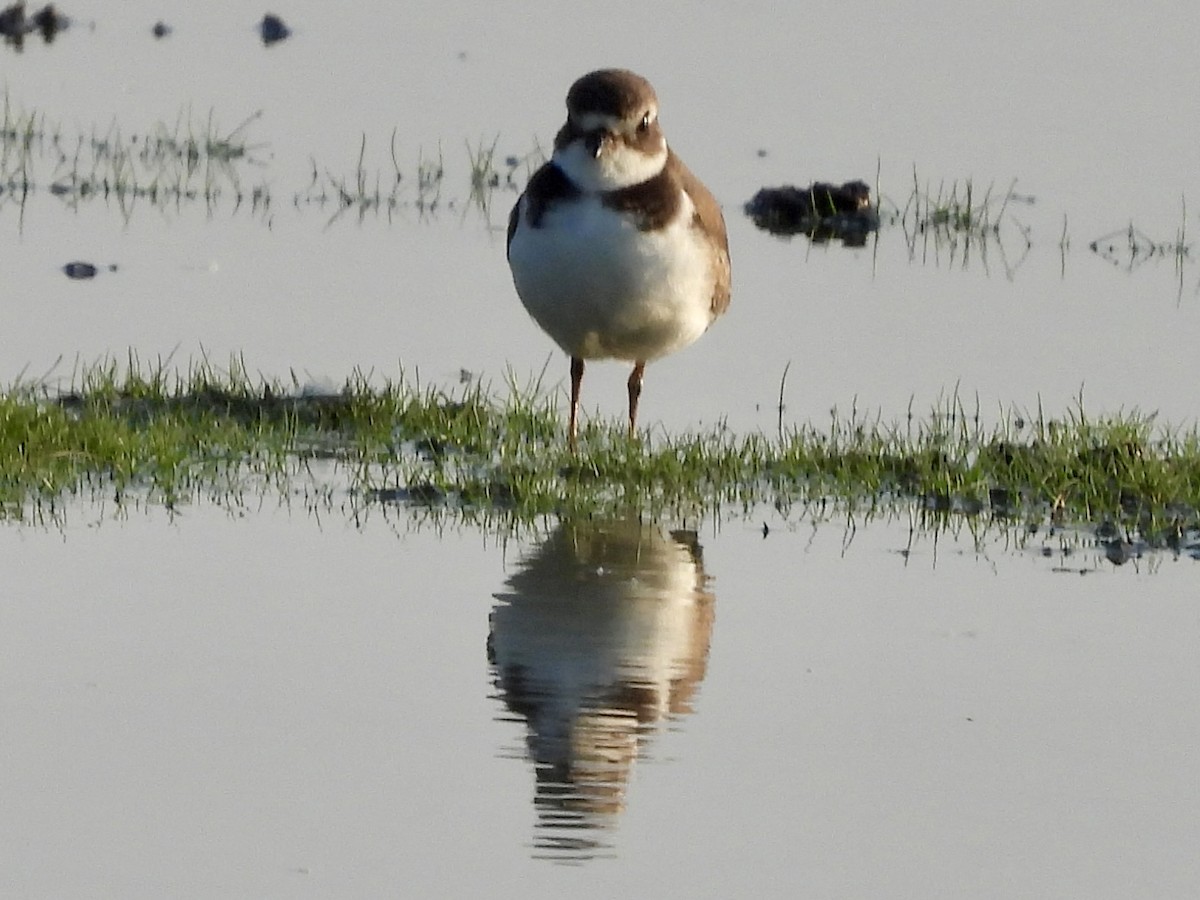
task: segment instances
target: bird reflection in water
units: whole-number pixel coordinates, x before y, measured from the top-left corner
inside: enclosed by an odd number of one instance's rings
[[[602,832],[614,825],[623,808],[632,766],[658,723],[687,713],[705,671],[712,628],[714,597],[708,590],[699,547],[693,532],[671,532],[635,521],[565,523],[522,558],[492,610],[487,650],[498,698],[527,728],[527,752],[536,772],[535,805],[538,816],[534,852],[563,862],[579,861],[607,852]]]

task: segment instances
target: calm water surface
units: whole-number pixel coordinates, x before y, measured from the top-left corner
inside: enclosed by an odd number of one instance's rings
[[[1200,894],[1200,791],[1191,758],[1200,736],[1200,622],[1192,551],[1111,565],[1094,545],[1063,555],[1059,539],[913,535],[908,521],[819,525],[766,512],[719,523],[546,523],[539,534],[508,541],[468,528],[431,529],[401,510],[313,514],[268,503],[231,514],[202,503],[177,515],[70,505],[62,529],[4,524],[0,539],[6,581],[0,604],[0,897],[592,896],[1191,897]],[[235,168],[239,185],[271,194],[268,210],[221,200],[174,207],[89,200],[74,208],[47,189],[64,171],[35,154],[31,198],[0,192],[3,304],[0,377],[69,382],[76,363],[130,354],[180,367],[238,356],[267,378],[340,381],[356,369],[454,386],[464,370],[501,390],[508,374],[561,391],[567,366],[519,306],[503,258],[503,225],[515,193],[499,188],[484,210],[469,204],[469,146],[496,141],[499,157],[550,145],[570,81],[598,65],[629,65],[656,83],[671,144],[712,187],[728,217],[736,280],[732,310],[698,345],[649,369],[641,412],[649,427],[773,430],[784,369],[786,422],[822,422],[835,405],[897,418],[955,393],[990,416],[1009,406],[1109,413],[1136,407],[1184,427],[1200,419],[1192,368],[1200,327],[1197,254],[1097,255],[1088,242],[1133,224],[1153,242],[1193,241],[1199,131],[1185,87],[1200,80],[1200,7],[1183,0],[1142,5],[936,3],[892,12],[842,4],[610,4],[567,13],[558,4],[281,6],[294,37],[267,50],[252,30],[258,13],[229,0],[197,6],[75,4],[76,26],[50,46],[0,47],[0,77],[12,108],[36,112],[67,140],[233,130],[243,120],[251,157]],[[902,208],[913,188],[972,182],[1001,196],[1017,181],[998,239],[970,246],[910,240],[895,226],[860,250],[766,237],[740,211],[760,186],[864,178]],[[364,136],[367,178],[391,179],[393,134],[404,206],[360,219],[307,201],[312,175],[353,180]],[[626,371],[593,366],[583,397],[590,416],[620,417]],[[438,209],[418,211],[418,165],[441,156],[445,175]],[[88,281],[68,281],[60,267],[75,259],[119,267]],[[160,16],[175,30],[159,42],[149,32]]]
[[[1115,2],[1088,10],[1054,0],[1012,5],[941,3],[893,13],[822,3],[788,11],[767,4],[654,7],[621,2],[588,11],[590,40],[579,42],[575,19],[554,5],[495,6],[466,15],[459,6],[361,4],[350,10],[297,2],[284,15],[296,34],[264,49],[242,4],[166,10],[140,3],[77,8],[78,26],[48,47],[30,41],[21,55],[5,48],[2,75],[12,105],[41,113],[67,136],[173,134],[227,133],[261,110],[243,132],[252,160],[236,169],[242,188],[264,187],[274,199],[268,214],[198,203],[177,210],[91,201],[75,214],[43,188],[20,215],[7,194],[0,215],[8,300],[0,379],[44,374],[68,381],[73,363],[134,350],[144,359],[225,361],[235,353],[264,375],[342,379],[356,368],[388,375],[419,370],[426,380],[453,383],[463,368],[500,387],[509,369],[523,382],[547,367],[547,385],[561,388],[567,366],[517,302],[503,258],[503,228],[514,193],[498,191],[489,218],[464,209],[469,187],[468,146],[496,140],[499,157],[548,146],[562,119],[565,87],[587,68],[620,63],[647,73],[661,94],[664,126],[676,150],[710,183],[730,222],[736,284],[732,311],[696,347],[650,367],[642,414],[672,431],[725,419],[736,429],[772,427],[781,374],[789,363],[788,418],[802,422],[854,404],[895,417],[913,400],[921,410],[955,389],[992,411],[1013,405],[1065,411],[1081,393],[1092,410],[1155,409],[1174,422],[1194,421],[1200,408],[1184,369],[1200,330],[1200,270],[1192,253],[1179,273],[1171,256],[1113,264],[1088,250],[1089,241],[1135,223],[1152,241],[1172,242],[1185,219],[1180,201],[1194,192],[1200,135],[1178,87],[1200,79],[1200,8],[1185,0],[1159,3],[1137,17]],[[915,167],[923,191],[966,181],[1001,197],[1014,181],[1023,200],[1010,203],[999,247],[911,252],[899,228],[884,232],[877,247],[854,251],[776,240],[756,231],[739,210],[762,185],[865,178],[902,208],[912,192]],[[419,160],[442,156],[445,174],[441,212],[423,219],[414,209],[327,224],[333,210],[293,204],[316,170],[353,182],[362,140],[368,184],[391,179],[393,133],[404,201],[415,201]],[[610,418],[620,414],[625,374],[619,366],[594,366],[584,395],[588,411]],[[77,257],[121,269],[89,282],[68,282],[58,267]],[[43,159],[32,172],[44,186],[63,173]],[[148,31],[161,16],[176,30],[159,42]],[[1200,233],[1193,202],[1185,218],[1188,234]],[[1060,251],[1065,216],[1070,248]]]
[[[139,511],[87,525],[84,511],[66,531],[8,527],[0,535],[7,578],[0,633],[0,702],[6,729],[0,748],[0,896],[298,896],[635,894],[811,896],[1191,896],[1200,885],[1194,852],[1200,796],[1189,759],[1200,734],[1200,629],[1192,558],[1155,557],[1115,568],[1086,546],[1069,557],[1007,547],[1004,538],[911,538],[907,523],[824,523],[739,520],[694,531],[621,522],[567,524],[509,543],[466,529],[437,531],[395,512],[358,521],[271,508],[242,517],[201,505],[176,517]]]

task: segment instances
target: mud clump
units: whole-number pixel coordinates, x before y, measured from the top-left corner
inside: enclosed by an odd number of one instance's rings
[[[30,16],[26,16],[26,4],[20,0],[0,10],[0,35],[5,41],[19,50],[23,48],[25,36],[34,32],[39,33],[45,43],[51,43],[59,32],[65,30],[70,24],[70,19],[58,11],[53,4],[48,4]]]
[[[63,265],[62,270],[67,277],[73,280],[85,280],[93,278],[101,271],[115,272],[119,269],[115,263],[104,266],[98,266],[90,262],[78,261],[73,261]]]
[[[265,46],[270,46],[289,37],[292,32],[279,16],[269,13],[263,17],[258,27],[261,38]]]
[[[805,234],[816,243],[839,239],[848,246],[863,246],[868,234],[878,228],[879,220],[876,207],[872,204],[869,187],[865,182],[856,180],[837,185],[818,181],[804,188],[788,185],[776,188],[761,188],[745,206],[745,212],[759,228],[777,235]]]

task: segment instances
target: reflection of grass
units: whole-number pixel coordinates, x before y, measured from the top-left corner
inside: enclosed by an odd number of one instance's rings
[[[416,162],[415,178],[405,180],[395,150],[396,134],[392,135],[391,171],[386,179],[377,171],[372,172],[365,164],[367,138],[363,137],[355,170],[351,176],[339,175],[327,168],[322,170],[313,162],[310,182],[306,190],[296,193],[294,202],[297,207],[333,207],[331,222],[352,211],[361,221],[369,214],[385,213],[389,221],[396,212],[413,209],[421,218],[432,218],[443,211],[479,213],[486,219],[490,216],[493,198],[500,191],[511,204],[521,188],[517,175],[522,169],[526,177],[543,158],[539,148],[523,156],[507,156],[501,161],[497,155],[498,137],[489,142],[465,143],[468,175],[468,189],[466,201],[444,198],[447,164],[440,143],[435,154],[420,150]]]
[[[306,192],[296,194],[294,201],[295,206],[315,205],[321,207],[331,204],[334,208],[332,222],[348,211],[355,211],[360,221],[369,213],[383,210],[390,214],[401,202],[399,198],[403,179],[395,151],[396,133],[392,132],[391,155],[393,171],[387,181],[387,190],[382,174],[377,170],[373,177],[365,165],[367,139],[365,133],[361,139],[356,167],[351,177],[336,175],[327,169],[322,173],[313,159],[311,179]]]
[[[259,153],[266,144],[251,141],[248,132],[263,119],[260,110],[230,130],[221,127],[212,112],[200,119],[185,107],[171,124],[160,122],[142,131],[132,131],[115,122],[101,128],[68,130],[41,111],[22,107],[5,92],[0,113],[0,212],[8,205],[17,206],[23,223],[26,204],[46,193],[74,210],[94,201],[114,205],[127,220],[139,206],[178,212],[195,203],[209,212],[247,210],[267,225],[273,224],[273,198]],[[392,130],[389,159],[380,167],[369,164],[367,134],[360,136],[354,167],[347,173],[312,160],[308,185],[290,192],[293,208],[325,210],[331,220],[377,216],[389,220],[407,210],[428,221],[443,213],[478,213],[490,224],[495,200],[501,200],[505,212],[547,153],[537,144],[526,154],[500,156],[499,137],[465,142],[465,172],[444,156],[440,141],[434,153],[419,149],[413,169],[403,169],[397,151],[397,131]],[[975,256],[986,269],[994,255],[1009,278],[1021,267],[1032,246],[1032,231],[1018,219],[1017,208],[1033,204],[1033,198],[1015,192],[1016,180],[1000,191],[992,183],[981,190],[972,179],[931,182],[914,170],[903,201],[880,194],[878,169],[874,194],[881,223],[901,226],[911,259],[967,267]],[[1179,270],[1181,294],[1185,265],[1196,261],[1186,235],[1186,206],[1174,241],[1156,241],[1132,226],[1091,241],[1090,250],[1131,270],[1152,259],[1173,258]],[[1070,244],[1065,215],[1058,247],[1064,258]],[[452,186],[459,174],[466,174],[458,188]]]
[[[39,112],[18,108],[6,95],[0,125],[0,200],[18,204],[22,209],[36,191],[45,190],[72,208],[93,200],[113,201],[127,217],[138,203],[147,203],[158,208],[177,207],[197,201],[210,207],[227,200],[236,208],[249,203],[256,212],[266,212],[270,198],[265,186],[244,187],[241,168],[257,165],[252,152],[258,148],[247,143],[245,133],[261,114],[254,114],[229,132],[219,128],[211,113],[202,123],[182,112],[172,127],[160,123],[144,133],[127,133],[114,123],[106,129],[71,134]]]
[[[5,95],[0,124],[0,210],[6,203],[18,206],[23,216],[26,204],[43,192],[74,208],[97,201],[114,204],[127,219],[138,206],[177,210],[197,202],[211,212],[220,207],[234,212],[245,206],[270,224],[272,195],[264,180],[248,186],[250,173],[259,173],[265,164],[254,154],[262,145],[250,143],[246,133],[262,116],[256,113],[231,130],[221,129],[211,113],[200,121],[184,110],[172,125],[160,123],[144,132],[128,132],[117,124],[70,133],[40,112],[19,107]],[[367,165],[367,135],[360,139],[356,164],[348,175],[312,161],[310,184],[291,195],[294,207],[332,210],[332,220],[351,214],[361,220],[381,212],[389,218],[399,210],[413,210],[421,217],[432,217],[443,210],[476,210],[486,215],[497,190],[515,196],[517,171],[541,153],[497,159],[497,140],[467,146],[466,201],[444,197],[447,166],[440,144],[434,153],[420,150],[411,173],[403,173],[396,149],[397,133],[392,131],[390,161],[384,170]]]
[[[968,264],[972,251],[980,255],[985,266],[990,248],[1000,255],[1003,268],[1010,277],[1024,260],[1032,246],[1031,231],[1016,218],[1011,206],[1032,203],[1032,199],[1015,192],[1015,179],[1002,193],[990,184],[981,192],[972,179],[950,182],[940,181],[935,188],[928,182],[923,183],[914,166],[911,188],[902,205],[889,198],[881,198],[880,213],[881,221],[900,225],[904,233],[910,257],[924,262],[946,256],[949,263]],[[1010,248],[1013,243],[1017,244],[1013,260],[1009,260]]]
[[[1171,259],[1178,279],[1178,299],[1183,299],[1185,271],[1188,264],[1194,261],[1193,249],[1187,238],[1187,214],[1186,199],[1181,199],[1181,212],[1180,223],[1172,240],[1156,240],[1131,222],[1126,228],[1111,232],[1092,241],[1089,245],[1090,250],[1113,265],[1132,272],[1151,262],[1156,262]],[[1195,291],[1200,294],[1200,283]]]
[[[1130,271],[1151,260],[1172,259],[1177,267],[1181,268],[1192,258],[1192,248],[1187,240],[1186,225],[1187,219],[1186,200],[1181,202],[1181,217],[1180,224],[1172,240],[1155,240],[1131,222],[1127,227],[1108,233],[1090,242],[1089,249],[1115,265],[1123,266]]]
[[[497,163],[496,151],[499,140],[498,134],[489,145],[482,140],[474,146],[467,142],[467,151],[470,162],[471,176],[470,202],[486,215],[490,212],[492,196],[499,190],[514,196],[520,192],[534,169],[546,159],[543,152],[538,146],[530,153],[520,157],[510,155],[504,159],[502,164]],[[519,184],[517,176],[519,170],[524,176]]]
[[[921,180],[914,167],[910,191],[902,205],[884,195],[880,201],[880,222],[902,227],[911,258],[922,262],[946,260],[966,266],[973,250],[987,266],[989,253],[997,253],[1009,278],[1022,265],[1033,245],[1032,229],[1017,218],[1018,207],[1034,205],[1034,198],[1017,192],[1015,179],[1000,193],[992,183],[981,193],[972,179],[938,183],[936,188]],[[1195,260],[1192,246],[1187,239],[1187,206],[1182,201],[1180,222],[1173,239],[1157,240],[1132,223],[1089,242],[1089,251],[1130,272],[1151,261],[1172,260],[1179,276],[1181,296],[1185,267]],[[1057,247],[1064,261],[1071,247],[1067,217],[1064,213]]]
[[[398,502],[428,510],[507,517],[518,523],[556,512],[603,513],[632,509],[648,513],[712,514],[770,503],[780,508],[830,502],[854,510],[915,509],[930,517],[1002,518],[1016,522],[1108,521],[1125,532],[1170,542],[1196,529],[1200,492],[1200,436],[1157,427],[1151,417],[1135,413],[1094,421],[1080,408],[1062,420],[1012,414],[990,429],[955,399],[930,413],[891,423],[835,412],[826,425],[740,437],[721,429],[630,443],[619,424],[591,421],[583,431],[578,457],[566,450],[561,414],[539,388],[510,387],[501,401],[474,382],[450,393],[402,378],[382,383],[356,376],[336,392],[310,393],[298,386],[252,379],[239,363],[224,373],[205,364],[180,377],[134,363],[126,368],[111,364],[79,372],[70,391],[51,395],[27,383],[0,394],[0,516],[22,518],[33,508],[87,491],[138,496],[173,505],[254,482],[276,484],[285,496],[289,478],[317,459],[333,464],[360,503]]]
[[[946,235],[959,234],[980,237],[998,234],[1002,225],[1012,220],[1005,216],[1012,201],[1030,202],[1014,192],[1016,184],[1015,179],[1003,193],[996,193],[993,185],[989,185],[981,195],[972,179],[968,178],[961,182],[955,180],[948,185],[942,180],[935,190],[929,182],[923,183],[914,167],[912,178],[912,187],[902,208],[891,202],[896,218],[909,233],[936,231]]]

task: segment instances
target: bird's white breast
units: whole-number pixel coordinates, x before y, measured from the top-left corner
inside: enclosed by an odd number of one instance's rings
[[[548,206],[536,228],[529,225],[527,201],[523,199],[518,226],[508,251],[516,289],[530,314],[567,354],[583,358],[613,358],[648,361],[678,350],[696,340],[712,321],[713,270],[710,245],[693,225],[694,207],[686,196],[675,219],[659,230],[641,231],[631,217],[607,208],[596,195],[584,194]]]

